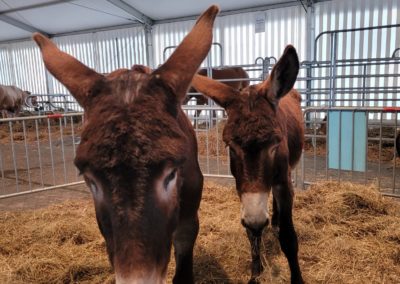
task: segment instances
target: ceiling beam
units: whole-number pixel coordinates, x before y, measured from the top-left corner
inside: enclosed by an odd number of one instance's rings
[[[15,19],[6,15],[1,15],[0,13],[0,21],[2,21],[6,23],[21,29],[32,33],[37,32],[39,32],[47,36],[48,37],[52,36],[51,35],[43,31],[32,26]]]
[[[106,31],[130,28],[135,27],[142,27],[142,23],[136,22],[138,23],[131,23],[127,24],[110,26],[95,28],[86,29],[67,32],[60,33],[51,35],[51,38],[55,38],[60,37],[78,35],[83,34],[87,34]],[[8,44],[20,42],[29,41],[31,40],[31,37],[22,37],[24,38],[13,39],[0,41],[0,45],[4,44]]]
[[[6,14],[23,11],[28,10],[30,10],[45,7],[51,6],[53,5],[64,4],[67,2],[71,2],[75,0],[57,0],[55,1],[50,1],[48,2],[35,4],[23,6],[22,7],[7,9],[9,10],[4,10],[0,11],[0,15]]]
[[[132,16],[141,23],[146,26],[152,26],[154,22],[151,18],[142,13],[130,5],[125,2],[121,0],[106,0],[109,2],[119,8],[123,10]]]

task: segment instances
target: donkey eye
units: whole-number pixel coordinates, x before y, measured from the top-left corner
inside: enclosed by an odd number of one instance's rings
[[[177,171],[177,169],[174,169],[171,173],[166,176],[164,180],[164,189],[167,190],[168,188],[169,183],[174,179],[175,179]]]
[[[96,192],[97,194],[98,190],[97,185],[92,181],[90,181],[89,185],[90,183],[90,189],[94,195]]]
[[[279,144],[277,145],[272,146],[269,150],[269,155],[272,157],[275,155],[276,151],[278,148]]]

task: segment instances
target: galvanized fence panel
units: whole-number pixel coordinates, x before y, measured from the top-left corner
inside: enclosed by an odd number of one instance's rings
[[[308,84],[306,89],[300,88],[300,92],[304,95],[307,106],[361,106],[365,107],[388,106],[400,106],[400,99],[396,96],[400,91],[399,74],[391,71],[400,68],[400,58],[396,57],[379,58],[348,60],[338,60],[334,65],[329,61],[302,62],[301,69],[308,69],[308,76],[304,77],[300,74],[298,80],[306,80]]]
[[[399,181],[396,177],[399,173],[399,166],[396,160],[388,161],[395,153],[394,139],[399,123],[398,109],[388,108],[331,108],[318,106],[305,111],[307,133],[306,134],[306,145],[302,161],[293,174],[294,182],[304,185],[320,180],[332,179],[371,182],[377,182],[385,194],[397,195],[399,190]],[[6,119],[0,120],[1,131],[0,166],[1,179],[0,186],[0,194],[4,196],[67,185],[79,181],[73,161],[79,137],[79,132],[82,126],[82,114],[69,113],[46,116]],[[328,147],[329,117],[327,123],[321,119],[326,116],[328,110],[365,111],[367,120],[368,142],[366,170],[362,172],[351,170],[337,169],[329,169]],[[222,131],[227,118],[224,110],[215,105],[195,105],[195,101],[190,101],[183,109],[191,120],[196,132],[199,148],[199,161],[204,175],[210,177],[231,177],[229,163],[229,154],[222,139]],[[260,82],[272,68],[271,60],[267,58],[258,60],[257,64],[241,65],[250,75],[249,79],[252,84]],[[307,78],[300,76],[296,86],[301,89],[306,86]],[[302,69],[300,75],[306,74],[308,70]],[[389,112],[392,119],[384,119]]]
[[[27,99],[24,109],[30,113],[38,115],[44,114],[57,113],[65,113],[82,112],[83,108],[81,107],[73,96],[69,94],[34,94],[29,96],[35,99],[35,105],[32,101],[32,99]]]
[[[0,197],[8,197],[38,191],[80,183],[81,179],[73,163],[77,145],[80,140],[80,132],[82,128],[83,120],[83,113],[71,113],[69,114],[57,114],[53,115],[0,119],[0,175],[1,179],[0,184]]]
[[[396,177],[400,176],[400,164],[396,152],[396,145],[395,140],[399,133],[400,108],[342,107],[315,107],[304,110],[306,131],[305,138],[305,145],[301,162],[302,181],[303,187],[315,182],[325,180],[348,181],[367,184],[375,183],[384,195],[400,197],[400,179]],[[363,113],[365,117],[365,125],[357,126],[354,121],[355,113]],[[333,112],[338,112],[340,124],[336,132],[332,131],[332,127],[338,127],[331,122]],[[345,119],[345,114],[350,114],[353,118],[349,123],[353,131],[347,132],[344,127]],[[360,137],[362,132],[357,132],[358,127],[365,127],[365,137]],[[392,114],[392,120],[384,121],[383,116],[388,113]],[[365,167],[357,167],[361,160],[365,161]],[[324,122],[318,117],[328,117]],[[345,164],[344,160],[350,161],[350,166]],[[338,160],[336,164],[332,162],[332,159]],[[376,113],[380,118],[374,119]],[[366,147],[360,150],[359,147]],[[356,154],[361,152],[361,156]]]

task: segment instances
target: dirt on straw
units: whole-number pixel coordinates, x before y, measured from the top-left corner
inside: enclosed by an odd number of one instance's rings
[[[400,272],[400,204],[396,201],[382,197],[374,187],[368,187],[346,183],[340,184],[328,182],[311,186],[306,192],[296,192],[294,212],[294,219],[299,241],[299,258],[304,277],[307,283],[397,283]],[[88,200],[70,202],[34,211],[16,212],[1,212],[0,217],[0,283],[113,283],[113,275],[106,255],[104,242],[97,228],[92,202]],[[250,251],[248,241],[240,224],[240,204],[234,188],[206,182],[200,212],[201,226],[195,249],[195,271],[196,283],[247,283],[250,276]],[[279,243],[271,229],[266,228],[263,238],[262,253],[265,270],[260,278],[261,283],[290,283],[288,264],[280,249]],[[173,256],[168,271],[168,283],[171,283],[174,267]]]

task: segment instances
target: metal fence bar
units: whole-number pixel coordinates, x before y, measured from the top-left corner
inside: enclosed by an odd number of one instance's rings
[[[5,180],[4,182],[5,178],[4,172],[3,157],[3,151],[1,147],[0,148],[0,167],[1,171],[2,183],[2,188],[4,191],[5,185]]]
[[[57,184],[56,183],[55,175],[54,162],[53,148],[52,146],[51,129],[50,120],[51,119],[47,118],[48,132],[49,146],[51,162],[52,175],[53,181],[53,185]]]
[[[352,126],[351,145],[351,150],[352,148],[351,155],[352,153],[351,160],[351,181],[353,181],[354,175],[354,147],[355,141],[354,137],[355,117],[355,112],[353,109],[352,114]]]
[[[392,179],[393,181],[392,190],[393,188],[392,193],[393,194],[395,193],[396,179],[396,157],[397,155],[396,150],[396,146],[397,128],[397,118],[398,114],[399,113],[395,112],[395,119],[394,136],[394,140],[395,138],[393,145],[393,169],[392,174],[393,172]]]
[[[36,118],[35,120],[36,140],[37,142],[38,156],[40,172],[41,186],[44,187],[43,172],[42,162],[41,149],[40,143],[39,134],[38,120]]]
[[[30,192],[32,190],[31,177],[31,173],[29,159],[29,155],[27,142],[26,129],[25,121],[22,121],[23,128],[24,142],[25,150],[26,160],[26,164],[28,175],[28,179]]]
[[[70,123],[71,127],[71,135],[73,151],[73,155],[75,158],[76,154],[76,143],[75,138],[76,140],[75,133],[74,125],[73,121],[73,117],[70,117],[71,125]],[[75,170],[76,180],[78,179],[78,171],[76,167],[74,167]]]
[[[400,24],[395,24],[391,25],[384,25],[368,27],[358,28],[346,29],[342,29],[327,31],[322,32],[315,38],[314,45],[314,49],[316,52],[318,42],[321,37],[326,34],[330,34],[332,37],[332,34],[336,35],[340,33],[346,33],[360,31],[365,31],[378,30],[394,28],[399,28],[400,26]],[[317,54],[315,51],[314,57],[314,61],[316,61],[316,58]]]
[[[62,118],[57,119],[59,120],[60,134],[61,145],[62,161],[63,163],[64,179],[65,184],[67,181],[67,175],[66,164],[65,157],[64,142],[63,127]]]
[[[65,184],[56,185],[32,190],[28,192],[20,192],[11,194],[1,195],[0,194],[0,199],[2,199],[19,196],[28,194],[29,193],[35,193],[50,190],[64,187],[71,186],[79,185],[84,184],[84,181],[81,181],[77,182],[73,182]]]
[[[19,179],[16,161],[16,154],[14,144],[13,132],[12,123],[13,122],[9,121],[9,125],[10,135],[11,145],[13,161],[14,170],[16,181],[16,189],[18,193],[19,191]]]
[[[341,177],[341,166],[342,162],[341,157],[342,156],[341,153],[342,149],[341,145],[342,127],[341,128],[342,122],[342,112],[343,111],[339,110],[339,132],[338,139],[339,149],[338,153],[339,157],[338,158],[339,162],[338,171],[338,179],[340,183]]]
[[[365,186],[368,182],[368,162],[367,160],[365,174],[364,173]],[[366,145],[366,154],[368,158],[369,149],[368,144],[368,131],[366,133],[366,137],[365,137],[367,142]],[[366,129],[368,130],[369,128],[369,121],[370,120],[366,119]]]
[[[382,145],[382,121],[383,117],[381,114],[380,118],[379,135],[380,133],[379,140],[379,154],[378,163],[378,188],[380,191],[381,185],[381,163]]]

